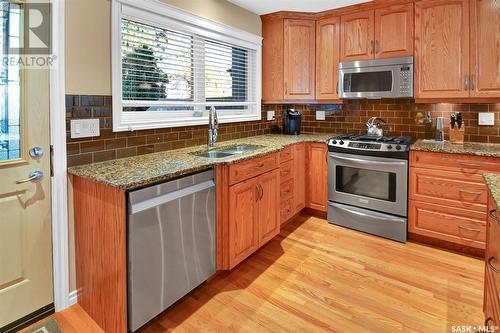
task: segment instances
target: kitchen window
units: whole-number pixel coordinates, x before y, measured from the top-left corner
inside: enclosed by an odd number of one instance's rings
[[[113,0],[112,32],[113,104],[113,130],[119,131],[208,124],[208,111],[212,105],[216,107],[220,123],[261,120],[261,37],[216,23],[163,4],[147,1],[141,2],[140,9],[136,2],[129,0]]]

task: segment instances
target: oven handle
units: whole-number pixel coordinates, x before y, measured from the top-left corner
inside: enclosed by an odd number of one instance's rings
[[[343,210],[349,213],[367,218],[372,218],[374,217],[380,220],[390,221],[395,222],[401,222],[403,218],[395,217],[389,217],[384,214],[379,213],[375,212],[371,212],[372,215],[369,215],[363,212],[348,208],[344,205],[340,205],[333,202],[329,201],[329,206]]]
[[[335,154],[330,154],[330,155],[333,159],[337,159],[352,162],[363,163],[367,164],[378,165],[399,165],[403,166],[406,165],[406,161],[393,161],[395,162],[378,161],[366,160],[354,158],[343,157],[334,155]]]

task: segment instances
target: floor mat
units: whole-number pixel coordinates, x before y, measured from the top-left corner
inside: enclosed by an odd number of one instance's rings
[[[58,325],[56,319],[52,318],[43,323],[32,328],[24,332],[25,333],[62,333],[62,332]]]

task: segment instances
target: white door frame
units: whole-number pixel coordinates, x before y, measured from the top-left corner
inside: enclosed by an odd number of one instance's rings
[[[52,52],[56,57],[56,65],[50,71],[50,124],[51,128],[50,139],[53,150],[52,159],[53,174],[51,185],[52,235],[53,263],[53,284],[55,311],[61,311],[74,303],[74,299],[70,300],[69,283],[68,226],[67,165],[66,138],[65,79],[65,54],[64,50],[65,32],[65,19],[64,0],[51,0],[52,5],[51,18],[51,30]]]

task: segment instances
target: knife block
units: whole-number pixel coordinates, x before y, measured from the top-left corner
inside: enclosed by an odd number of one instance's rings
[[[450,128],[450,132],[449,135],[450,139],[450,143],[455,144],[463,144],[464,142],[464,126],[462,125],[463,126],[459,129],[460,128]]]

